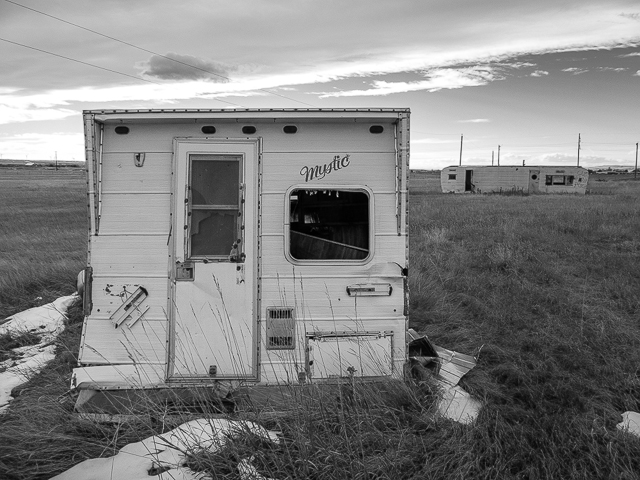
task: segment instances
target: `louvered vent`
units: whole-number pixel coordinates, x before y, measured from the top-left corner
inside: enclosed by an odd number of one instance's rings
[[[287,350],[294,349],[295,343],[295,326],[294,309],[291,307],[272,307],[267,309],[266,331],[267,335],[267,350]]]

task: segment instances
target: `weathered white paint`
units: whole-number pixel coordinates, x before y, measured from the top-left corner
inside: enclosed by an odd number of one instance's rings
[[[93,269],[92,298],[93,307],[85,321],[76,383],[90,388],[143,387],[223,380],[247,380],[261,384],[296,382],[302,372],[314,382],[345,374],[341,353],[323,367],[322,362],[309,364],[309,345],[318,353],[331,342],[318,349],[318,332],[353,332],[352,338],[333,342],[337,345],[363,344],[363,332],[374,332],[365,341],[370,354],[359,357],[359,375],[371,377],[401,375],[406,356],[404,338],[407,322],[405,278],[402,272],[407,266],[407,199],[409,143],[407,110],[361,110],[138,111],[85,111],[87,138],[89,173],[90,230],[88,263]],[[235,153],[243,156],[243,262],[192,260],[194,280],[178,280],[187,255],[185,242],[188,154],[193,153]],[[295,188],[353,190],[366,192],[370,199],[370,256],[358,261],[296,261],[287,253],[289,241],[289,193]],[[296,319],[292,349],[268,349],[266,324],[268,307],[292,307]],[[149,293],[137,308],[144,312],[132,326],[126,321],[116,329],[111,316],[139,285]],[[350,296],[346,287],[358,284],[384,285],[374,296]],[[334,163],[337,156],[342,164],[329,173],[312,178],[307,173],[317,167]],[[138,152],[146,155],[143,167],[136,167],[133,159]],[[205,125],[214,125],[217,133],[205,136],[200,129]],[[256,126],[256,133],[248,136],[241,132],[244,125]],[[126,136],[114,133],[119,124],[131,128]],[[383,125],[384,132],[376,135],[368,131],[371,125]],[[297,125],[297,134],[283,133],[284,125]],[[357,362],[352,350],[346,349],[349,366]]]
[[[443,193],[483,193],[506,192],[541,193],[570,193],[585,194],[588,181],[589,173],[587,169],[575,166],[451,166],[444,168],[441,172],[441,185]],[[560,185],[546,182],[548,177],[573,177],[571,184]]]

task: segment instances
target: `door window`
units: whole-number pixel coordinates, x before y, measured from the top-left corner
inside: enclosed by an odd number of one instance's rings
[[[242,180],[241,155],[191,154],[189,157],[190,165],[188,217],[189,249],[188,256],[192,258],[204,257],[208,258],[213,257],[219,260],[229,260],[231,255],[237,258],[241,245],[241,224],[242,200],[241,190]]]

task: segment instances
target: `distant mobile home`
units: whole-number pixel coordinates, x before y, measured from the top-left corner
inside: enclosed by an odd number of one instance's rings
[[[575,166],[450,166],[441,171],[441,184],[443,193],[490,193],[510,191],[519,191],[527,193],[572,193],[585,194],[588,180],[588,170],[584,168]]]
[[[408,316],[407,264],[408,260],[407,191],[409,168],[409,109],[256,109],[252,110],[96,110],[84,112],[88,173],[89,239],[87,268],[80,277],[85,313],[79,361],[71,382],[75,388],[90,390],[218,385],[222,382],[262,385],[332,381],[344,377],[401,377],[406,359],[405,334]]]

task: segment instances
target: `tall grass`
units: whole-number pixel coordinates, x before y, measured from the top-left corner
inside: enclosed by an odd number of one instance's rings
[[[49,302],[62,295],[67,295],[75,291],[75,278],[86,262],[87,219],[86,196],[86,182],[82,174],[61,174],[51,170],[35,177],[19,171],[3,168],[0,172],[0,273],[0,321],[6,317],[30,307]]]
[[[461,196],[412,197],[411,224],[411,317],[415,328],[428,332],[434,342],[466,352],[482,346],[478,367],[462,380],[468,390],[487,403],[470,437],[463,436],[461,446],[467,442],[467,462],[447,474],[446,478],[457,478],[463,473],[474,478],[637,478],[639,441],[615,430],[623,411],[640,409],[638,366],[640,362],[640,239],[640,183],[625,182],[618,192],[615,184],[599,188],[601,195],[573,196]]]
[[[271,478],[384,479],[529,479],[639,478],[640,466],[640,440],[615,428],[624,410],[640,410],[640,324],[640,243],[640,183],[597,185],[589,196],[537,195],[524,196],[440,195],[413,182],[411,202],[410,275],[412,327],[427,333],[436,344],[467,353],[479,354],[478,366],[463,378],[462,386],[485,404],[475,424],[465,426],[443,419],[433,412],[437,389],[432,381],[369,385],[350,380],[332,389],[320,390],[312,386],[287,390],[285,408],[280,412],[264,409],[223,414],[217,406],[204,406],[203,414],[247,418],[283,434],[281,444],[268,443],[253,436],[242,436],[215,453],[191,452],[189,463],[194,469],[211,473],[216,478],[238,478],[237,462],[250,457],[260,473]],[[193,416],[163,402],[150,402],[145,412],[121,423],[98,423],[72,414],[74,396],[66,393],[70,372],[76,359],[82,316],[76,307],[58,344],[58,358],[40,375],[18,390],[9,412],[0,418],[0,479],[48,478],[87,458],[113,455],[123,445],[169,429]],[[85,225],[78,234],[83,250]]]

